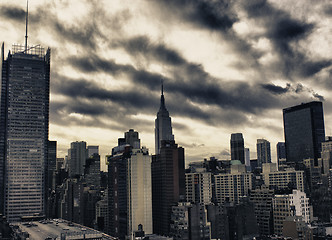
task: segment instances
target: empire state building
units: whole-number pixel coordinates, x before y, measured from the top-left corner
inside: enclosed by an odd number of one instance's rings
[[[161,97],[160,108],[157,114],[157,117],[155,121],[155,154],[159,154],[160,153],[161,141],[164,140],[174,140],[174,136],[172,133],[171,116],[170,118],[169,113],[165,105],[165,100],[163,92],[163,85],[162,83],[161,90]]]

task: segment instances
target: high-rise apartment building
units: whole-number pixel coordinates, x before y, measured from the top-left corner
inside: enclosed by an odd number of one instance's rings
[[[257,145],[256,143],[257,149],[257,158],[258,166],[261,167],[263,163],[271,163],[271,157],[270,142],[264,139],[257,139]]]
[[[112,149],[112,155],[108,157],[108,192],[109,230],[110,234],[121,239],[133,239],[134,233],[140,225],[144,227],[144,231],[148,234],[152,234],[152,198],[151,175],[151,157],[146,147],[140,148],[140,141],[138,133],[131,129],[125,133],[125,137],[118,140],[119,145]]]
[[[263,185],[259,188],[257,188],[251,191],[250,196],[250,201],[254,203],[255,209],[255,214],[257,222],[258,229],[261,236],[268,236],[273,234],[273,221],[272,204],[272,200],[274,196],[274,190],[273,190],[268,187],[264,185]]]
[[[249,195],[249,191],[253,188],[253,173],[247,173],[245,169],[244,163],[239,165],[231,165],[231,173],[222,173],[214,175],[215,193],[215,197],[217,202],[223,204],[224,202],[239,203],[242,197]]]
[[[210,222],[208,222],[207,217],[207,211],[204,204],[196,203],[197,204],[192,204],[188,202],[179,202],[177,206],[173,206],[172,209],[171,219],[170,234],[174,240],[211,240],[211,235]]]
[[[84,167],[86,164],[87,155],[87,151],[86,142],[82,141],[78,142],[77,140],[76,142],[72,142],[71,145],[70,149],[68,149],[68,168],[69,176],[72,177],[79,175],[84,175]]]
[[[47,164],[49,113],[50,51],[50,48],[46,52],[40,45],[29,47],[26,42],[25,46],[17,45],[13,45],[13,49],[4,60],[4,44],[2,44],[1,55],[1,95],[0,130],[0,212],[6,215],[9,222],[20,220],[22,216],[45,215],[45,188]]]
[[[231,135],[230,145],[231,149],[231,160],[241,160],[239,161],[243,164],[245,164],[245,156],[244,143],[244,139],[242,133],[234,133],[232,134]]]
[[[169,235],[169,230],[171,219],[171,212],[172,206],[174,206],[181,200],[185,200],[185,172],[184,149],[180,147],[172,140],[170,141],[165,140],[161,141],[160,154],[152,156],[152,197],[153,223],[153,232],[160,235]]]
[[[128,198],[128,239],[134,240],[134,233],[138,228],[139,225],[142,225],[146,234],[153,234],[152,207],[152,193],[151,170],[151,156],[148,151],[149,150],[144,147],[140,149],[133,149],[131,156],[128,160],[127,182],[128,190],[127,188]]]
[[[202,171],[199,171],[195,172],[187,173],[185,174],[186,180],[186,200],[187,202],[196,203],[202,203],[206,205],[210,204],[212,200],[212,173],[210,172]]]
[[[270,186],[275,188],[278,189],[286,189],[292,187],[298,190],[303,191],[304,191],[305,187],[305,182],[304,171],[292,169],[293,168],[286,168],[286,169],[282,171],[278,171],[277,169],[277,165],[274,163],[267,163],[262,165],[262,178],[266,186]]]
[[[323,109],[322,102],[315,101],[283,109],[284,130],[286,150],[286,154],[287,162],[302,163],[303,159],[312,158],[315,160],[315,166],[318,162],[318,159],[321,155],[321,144],[325,139],[325,133],[324,122]]]
[[[172,130],[171,119],[168,111],[166,108],[164,95],[163,90],[163,86],[162,84],[161,97],[160,108],[157,114],[157,117],[155,121],[155,154],[156,154],[160,153],[161,143],[162,140],[174,140],[174,135],[172,134]]]
[[[274,226],[274,233],[278,235],[282,235],[283,227],[283,223],[287,217],[292,216],[296,216],[300,217],[305,223],[309,223],[313,220],[313,216],[312,207],[309,203],[309,198],[307,198],[305,193],[297,190],[293,190],[292,194],[275,195],[272,201],[273,210]]]

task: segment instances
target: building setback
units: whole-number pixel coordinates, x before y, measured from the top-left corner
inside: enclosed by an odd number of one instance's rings
[[[46,193],[45,189],[47,165],[49,114],[49,94],[50,72],[50,48],[45,52],[43,48],[39,46],[35,46],[31,48],[18,45],[14,45],[6,60],[4,60],[4,46],[2,43],[1,64],[1,95],[0,130],[0,187],[1,191],[0,208],[0,212],[5,214],[9,222],[18,221],[22,216],[41,215],[45,215],[45,203]]]
[[[318,162],[318,158],[321,156],[321,143],[325,141],[325,133],[324,122],[323,109],[322,102],[315,101],[283,109],[284,130],[286,150],[286,157],[288,162],[298,163],[302,163],[303,159],[313,158],[316,166]]]

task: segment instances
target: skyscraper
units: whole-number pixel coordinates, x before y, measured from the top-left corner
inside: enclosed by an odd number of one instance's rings
[[[257,145],[256,143],[257,149],[257,158],[258,166],[261,167],[263,163],[271,163],[271,157],[270,142],[264,139],[257,139]]]
[[[165,100],[163,92],[163,85],[162,83],[161,90],[161,97],[160,108],[157,114],[157,117],[155,121],[155,154],[156,154],[160,153],[161,141],[164,140],[174,140],[174,134],[173,136],[172,131],[171,118],[169,117],[169,113],[167,109],[166,110]]]
[[[286,154],[287,162],[302,163],[304,159],[313,158],[316,166],[318,163],[318,159],[321,155],[321,144],[325,139],[325,131],[324,124],[323,109],[322,102],[315,101],[283,109],[284,130],[286,150]]]
[[[45,215],[45,188],[47,164],[49,113],[49,92],[50,70],[50,48],[46,52],[40,45],[29,47],[26,42],[26,46],[14,45],[6,60],[4,58],[4,44],[2,44],[1,63],[1,97],[0,130],[0,187],[1,191],[0,208],[0,213],[4,213],[10,222],[19,220],[21,216]]]
[[[146,148],[140,149],[140,141],[138,133],[131,129],[123,137],[118,139],[118,146],[112,149],[112,155],[107,157],[108,167],[108,189],[109,233],[114,236],[120,239],[125,239],[127,235],[131,239],[133,230],[136,229],[138,224],[142,224],[146,228],[147,232],[152,232],[151,192],[151,159]]]
[[[242,133],[234,133],[232,134],[231,135],[230,145],[231,147],[231,160],[240,160],[242,164],[245,164],[244,144],[244,139]]]
[[[160,154],[152,156],[152,163],[151,167],[152,177],[152,199],[153,221],[153,232],[162,235],[169,235],[171,219],[171,214],[172,206],[176,206],[179,201],[185,199],[185,178],[184,149],[176,144],[174,140],[162,140],[160,150]]]
[[[134,233],[137,229],[139,225],[142,225],[146,234],[153,234],[152,223],[152,198],[151,165],[151,154],[150,156],[147,148],[144,147],[140,149],[133,149],[131,157],[128,160],[127,182],[128,190],[127,188],[128,202],[128,239],[134,239]]]
[[[82,141],[80,142],[76,141],[71,143],[71,147],[68,151],[68,157],[69,177],[73,177],[77,175],[84,175],[84,167],[86,163],[87,155],[87,153],[86,142]]]

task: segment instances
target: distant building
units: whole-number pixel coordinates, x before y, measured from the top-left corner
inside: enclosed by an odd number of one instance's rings
[[[302,218],[305,223],[310,223],[313,219],[312,208],[309,204],[309,198],[307,198],[305,193],[294,189],[292,194],[275,195],[272,201],[273,205],[274,230],[274,233],[278,235],[282,235],[283,227],[283,223],[287,217],[292,216],[297,216]]]
[[[328,137],[328,139],[324,142],[322,142],[322,150],[321,154],[322,162],[322,168],[323,166],[322,172],[324,175],[328,175],[329,169],[331,168],[332,164],[332,137]]]
[[[55,141],[48,141],[48,151],[47,166],[47,170],[45,186],[46,200],[47,198],[46,205],[46,216],[49,217],[51,216],[51,211],[53,210],[49,209],[53,207],[48,204],[51,202],[49,198],[51,197],[51,192],[55,190],[55,187],[53,183],[55,181],[56,161],[57,157],[56,159],[57,142]]]
[[[276,146],[277,154],[277,160],[279,164],[279,159],[286,159],[286,149],[285,142],[278,142]]]
[[[174,136],[172,133],[172,129],[171,118],[170,118],[168,110],[166,108],[164,94],[163,89],[163,85],[162,83],[161,93],[161,97],[160,108],[157,114],[157,117],[155,121],[155,154],[159,154],[160,153],[161,143],[162,140],[174,140]]]
[[[75,141],[77,142],[72,142],[71,145],[70,149],[68,149],[68,168],[69,176],[71,177],[80,176],[84,175],[84,167],[86,164],[87,155],[86,142],[82,141],[81,142]]]
[[[249,191],[253,188],[253,173],[247,173],[245,169],[244,163],[239,165],[231,165],[231,173],[222,173],[214,175],[215,193],[215,197],[217,202],[222,204],[223,202],[239,203],[242,198],[249,195]]]
[[[100,188],[101,182],[100,163],[100,155],[97,153],[93,153],[90,157],[86,159],[86,163],[84,167],[84,179],[87,186],[91,188],[98,189]]]
[[[231,160],[240,160],[241,164],[245,164],[244,144],[244,139],[242,135],[242,133],[232,133],[231,136],[230,144],[231,150]]]
[[[175,144],[175,141],[168,141],[165,140],[161,141],[160,154],[152,156],[152,199],[153,221],[153,232],[160,235],[169,235],[169,228],[171,221],[171,212],[172,206],[176,206],[179,201],[185,199],[186,190],[185,187],[185,170],[184,149]]]
[[[127,183],[128,187],[127,191],[128,197],[128,238],[134,240],[134,233],[137,229],[139,225],[143,226],[145,234],[153,234],[152,203],[152,195],[151,172],[151,157],[147,149],[144,147],[140,149],[133,149],[131,156],[128,160]]]
[[[99,155],[99,146],[88,146],[87,149],[87,156],[88,158],[94,155],[95,154]]]
[[[112,155],[107,157],[108,171],[108,191],[109,231],[108,231],[110,235],[117,237],[121,239],[125,239],[128,229],[128,193],[127,178],[128,160],[131,155],[131,151],[132,147],[129,144],[116,147],[112,149]]]
[[[186,202],[179,202],[177,206],[173,206],[172,209],[170,230],[170,234],[174,240],[211,240],[210,233],[210,224],[207,220],[207,212],[205,208],[204,204],[193,204]]]
[[[96,205],[96,218],[95,220],[97,227],[98,230],[103,232],[107,232],[108,226],[108,204],[107,197],[106,195],[106,199],[103,199],[97,202]]]
[[[283,109],[284,131],[285,137],[286,153],[286,157],[288,162],[298,163],[302,163],[304,159],[313,158],[316,166],[321,155],[321,143],[325,141],[325,131],[324,124],[323,107],[322,102],[315,101]]]
[[[263,163],[271,163],[271,157],[270,142],[264,139],[257,139],[257,145],[256,143],[257,149],[257,158],[258,166],[261,167]]]
[[[268,187],[264,185],[259,188],[257,188],[251,191],[250,196],[250,201],[254,203],[255,209],[255,215],[257,220],[257,224],[260,236],[268,236],[273,234],[273,223],[272,204],[272,200],[274,196],[274,190],[268,188]]]
[[[201,171],[199,172],[187,173],[185,174],[186,180],[186,200],[187,202],[196,203],[210,204],[212,200],[212,172]]]
[[[146,147],[140,148],[140,141],[138,133],[131,129],[125,133],[125,137],[118,140],[119,146],[112,148],[112,155],[108,157],[107,161],[108,165],[108,202],[109,230],[110,234],[121,239],[134,239],[134,232],[138,229],[138,225],[142,226],[147,234],[152,234],[152,198],[151,175],[151,157]]]
[[[266,186],[273,187],[277,189],[288,189],[292,188],[296,189],[300,191],[304,191],[305,189],[304,175],[304,171],[296,170],[289,168],[288,168],[283,171],[277,171],[277,167],[275,163],[266,163],[268,164],[263,164],[263,169],[262,174],[263,180]]]
[[[22,216],[41,215],[45,215],[45,204],[46,200],[45,185],[47,181],[46,175],[48,155],[49,99],[50,77],[50,48],[46,51],[38,45],[30,48],[29,46],[13,45],[12,51],[8,53],[7,59],[4,58],[4,45],[2,43],[0,64],[1,76],[1,98],[0,123],[0,214],[4,214],[9,222],[18,221]]]
[[[249,148],[245,148],[245,165],[247,170],[250,171],[251,171],[250,158],[250,150]]]

